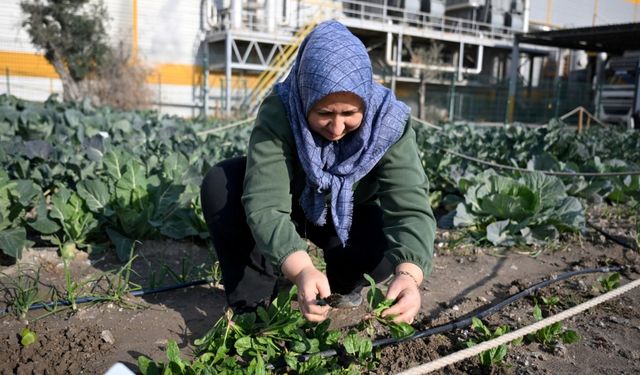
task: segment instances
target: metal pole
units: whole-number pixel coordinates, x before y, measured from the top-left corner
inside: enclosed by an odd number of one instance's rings
[[[396,77],[400,77],[401,73],[402,51],[402,42],[403,36],[400,32],[398,35],[397,41],[396,52],[396,66],[392,76],[392,88],[391,88],[395,95],[396,91]]]
[[[524,4],[523,25],[523,32],[527,33],[529,31],[530,15],[530,0],[524,0]]]
[[[10,74],[9,69],[7,66],[5,69],[6,80],[7,94],[10,95],[11,95],[10,78]]]
[[[225,68],[225,80],[226,78],[225,87],[225,115],[230,117],[231,113],[231,90],[232,68],[231,64],[232,62],[232,37],[230,29],[226,36],[226,49],[225,53],[226,57]]]
[[[465,45],[463,42],[460,42],[459,49],[459,54],[457,68],[457,79],[458,81],[462,81],[463,77],[462,77],[464,58],[463,60]]]
[[[220,80],[220,86],[219,84],[220,90],[220,100],[219,111],[219,115],[222,116],[224,115],[226,106],[225,103],[225,85],[224,78],[221,77]]]
[[[455,63],[456,69],[456,73],[455,71],[452,75],[451,82],[450,94],[449,103],[449,121],[452,122],[454,121],[455,103],[455,88],[456,78],[458,75],[458,66],[459,62],[457,60]],[[457,58],[459,61],[460,57],[458,54]]]
[[[555,84],[554,93],[554,116],[555,118],[559,117],[560,113],[561,98],[562,88],[562,80],[558,79]]]
[[[514,114],[516,97],[517,83],[518,72],[519,62],[519,38],[517,34],[514,37],[511,60],[509,83],[509,88],[507,104],[507,109],[506,114],[505,123],[512,123],[514,119]]]
[[[204,46],[203,57],[203,114],[206,119],[209,115],[209,47],[207,39],[206,40],[206,36],[203,42]]]
[[[162,88],[161,79],[161,75],[162,74],[158,73],[158,100],[159,112],[163,111],[162,110]]]

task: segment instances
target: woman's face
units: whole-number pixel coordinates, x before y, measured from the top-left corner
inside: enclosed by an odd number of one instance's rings
[[[311,130],[330,141],[336,141],[341,139],[349,133],[354,131],[360,127],[363,117],[364,106],[361,99],[356,94],[345,92],[327,95],[316,103],[309,112],[307,119]]]

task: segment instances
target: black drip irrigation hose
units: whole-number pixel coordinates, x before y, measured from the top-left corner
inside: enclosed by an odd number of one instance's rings
[[[477,158],[446,148],[438,146],[435,147],[445,152],[470,161],[496,168],[510,170],[525,173],[540,172],[546,175],[553,176],[578,177],[607,177],[630,176],[640,175],[640,171],[607,172],[572,172],[560,171],[538,170],[527,169],[501,164]]]
[[[626,241],[621,240],[589,221],[587,221],[587,225],[589,226],[604,236],[608,239],[626,248],[636,251],[640,251],[640,249],[635,246],[632,244],[627,243]]]
[[[162,287],[141,289],[129,292],[128,294],[132,296],[141,296],[170,291],[214,282],[213,278],[207,278],[203,279],[188,282]],[[68,300],[59,300],[61,301],[56,301],[34,304],[29,307],[29,311],[45,308],[54,308],[58,306],[68,306],[72,305],[72,302]],[[109,297],[99,296],[88,296],[76,299],[75,303],[80,304],[110,300]],[[10,309],[6,308],[2,311],[0,311],[0,316],[6,315]]]
[[[542,288],[557,282],[562,281],[571,277],[584,274],[617,272],[623,270],[625,266],[611,266],[609,267],[604,267],[567,272],[538,283],[518,293],[513,295],[494,305],[484,309],[477,313],[450,323],[438,326],[422,331],[416,333],[409,337],[401,339],[390,338],[386,338],[375,340],[372,344],[374,348],[410,341],[461,328],[471,325],[473,317],[481,319],[491,315],[500,310],[507,305],[523,298]],[[334,348],[328,350],[311,354],[306,354],[299,357],[299,361],[303,362],[307,361],[313,356],[319,355],[324,358],[331,357],[336,355],[340,352]]]

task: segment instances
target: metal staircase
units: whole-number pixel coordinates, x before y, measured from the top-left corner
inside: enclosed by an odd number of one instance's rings
[[[295,60],[297,52],[302,41],[306,38],[319,22],[326,19],[324,12],[320,11],[303,27],[298,30],[294,36],[292,42],[282,49],[280,53],[273,59],[271,63],[258,77],[257,82],[250,94],[244,100],[240,107],[246,109],[249,115],[256,115],[260,104],[270,91],[275,84],[284,78],[291,68]]]

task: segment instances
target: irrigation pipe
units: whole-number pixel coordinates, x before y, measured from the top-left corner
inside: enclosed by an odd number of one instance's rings
[[[397,374],[400,375],[410,375],[425,374],[442,368],[452,364],[474,356],[480,353],[497,347],[537,331],[543,328],[571,317],[597,305],[607,301],[640,286],[640,278],[627,284],[560,313],[549,317],[530,325],[488,341],[481,343],[470,348],[459,351],[446,356],[434,361],[410,369]]]
[[[387,338],[376,340],[372,343],[374,348],[403,342],[410,341],[461,328],[471,325],[473,317],[481,319],[491,315],[500,310],[507,305],[523,298],[544,287],[567,279],[571,277],[584,274],[617,272],[623,270],[624,266],[613,266],[611,267],[604,267],[572,271],[561,274],[544,281],[537,283],[526,289],[509,297],[494,305],[490,306],[467,318],[463,318],[453,322],[418,332],[411,336],[403,339]],[[300,361],[308,361],[312,356],[319,355],[322,357],[330,357],[338,354],[338,350],[331,349],[322,352],[304,355],[299,358]]]
[[[181,283],[163,287],[142,289],[129,292],[128,294],[132,296],[140,296],[153,294],[175,290],[214,282],[213,278],[206,278],[204,279],[196,280],[184,283]],[[59,300],[61,301],[56,301],[34,304],[29,307],[29,311],[45,308],[54,308],[58,306],[68,306],[72,305],[72,302],[68,300]],[[82,304],[86,303],[106,301],[110,299],[108,296],[88,296],[75,299],[76,304]],[[0,317],[8,313],[8,308],[6,308],[2,311],[0,311]]]
[[[496,168],[528,173],[535,172],[540,172],[546,175],[561,176],[577,177],[581,176],[586,177],[608,177],[627,176],[640,175],[640,171],[614,172],[604,172],[600,173],[596,172],[583,172],[585,173],[575,172],[549,171],[545,170],[534,170],[515,167],[488,161],[463,154],[447,148],[434,146],[446,152],[461,158],[481,164],[490,166]],[[435,125],[420,119],[416,117],[412,117],[413,120],[426,126],[432,128],[439,130],[443,130],[442,126]]]
[[[235,122],[224,126],[211,129],[208,129],[197,133],[197,135],[201,136],[226,130],[232,128],[254,121],[257,118],[254,116],[255,117],[250,117],[246,119]]]
[[[557,176],[564,176],[577,177],[581,176],[586,177],[605,177],[628,176],[640,175],[640,171],[612,172],[567,172],[557,171],[535,170],[521,168],[500,164],[469,156],[449,149],[437,147],[446,152],[467,160],[497,168],[529,173],[534,172],[540,172],[546,175]]]
[[[424,120],[417,118],[419,117],[412,116],[412,119],[417,122],[426,126],[429,127],[439,130],[440,130],[444,129],[442,127],[431,123]]]
[[[586,221],[587,225],[594,229],[598,232],[603,235],[608,239],[626,248],[636,251],[640,250],[640,249],[633,245],[619,239],[615,237],[601,228],[597,226],[589,221]]]

